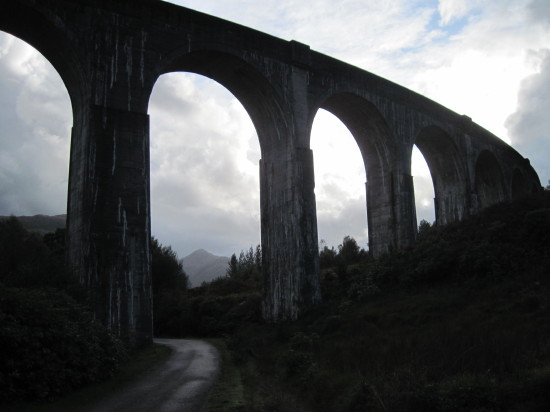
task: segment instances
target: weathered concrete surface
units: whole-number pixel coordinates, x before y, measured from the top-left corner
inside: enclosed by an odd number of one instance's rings
[[[246,108],[258,133],[262,157],[260,164],[261,226],[265,285],[264,316],[269,320],[294,319],[321,299],[318,272],[318,254],[313,165],[309,141],[312,122],[320,107],[332,112],[349,128],[357,142],[365,163],[369,247],[374,256],[410,245],[416,237],[413,179],[410,166],[413,144],[417,145],[427,160],[434,181],[436,218],[438,225],[459,220],[491,204],[542,189],[537,174],[519,153],[466,117],[459,115],[424,97],[370,73],[321,54],[296,41],[289,42],[201,13],[155,0],[7,0],[0,4],[0,28],[30,43],[42,53],[59,72],[71,96],[74,123],[72,137],[68,210],[69,258],[80,281],[88,287],[96,304],[95,315],[134,346],[152,341],[152,316],[150,259],[149,136],[147,109],[152,88],[161,74],[174,71],[190,71],[210,77],[229,89]]]

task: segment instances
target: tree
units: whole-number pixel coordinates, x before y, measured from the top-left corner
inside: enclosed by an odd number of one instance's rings
[[[338,246],[338,255],[340,259],[347,264],[357,263],[360,259],[361,255],[361,250],[354,238],[349,236],[345,236],[342,244]]]
[[[260,283],[262,268],[262,252],[259,244],[255,249],[251,246],[247,252],[241,251],[238,259],[234,253],[229,262],[227,273],[228,277],[235,280],[240,280],[255,283]]]
[[[430,223],[427,221],[423,219],[422,219],[419,224],[418,229],[418,237],[419,239],[423,237],[428,232],[431,227]]]
[[[157,291],[162,288],[179,289],[187,290],[188,285],[188,277],[184,271],[182,264],[177,255],[170,246],[163,246],[156,238],[152,237],[151,241],[152,249],[152,264],[153,290]]]
[[[235,254],[232,254],[231,258],[229,262],[229,266],[227,270],[227,276],[231,278],[237,276],[238,268],[238,262],[237,258]]]
[[[320,266],[322,269],[334,267],[336,264],[336,259],[337,253],[333,246],[330,250],[325,244],[324,246],[320,251],[319,257],[320,261]]]
[[[67,290],[73,287],[75,283],[66,269],[65,264],[65,229],[59,229],[54,233],[49,233],[43,236],[27,231],[16,217],[12,216],[8,218],[0,220],[0,282],[7,286],[31,288],[50,287]]]
[[[158,336],[169,336],[178,337],[183,335],[185,331],[183,329],[184,319],[189,313],[187,291],[189,284],[188,277],[183,269],[182,263],[170,246],[164,246],[153,237],[151,241],[152,247],[152,273],[153,293],[154,311],[153,315],[154,325],[154,333]]]

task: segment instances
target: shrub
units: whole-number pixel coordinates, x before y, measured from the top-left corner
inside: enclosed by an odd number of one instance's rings
[[[51,290],[32,290],[0,287],[0,348],[0,399],[2,403],[19,400],[43,399],[62,394],[85,384],[101,380],[113,375],[126,355],[125,349],[121,342],[103,326],[93,320],[89,312],[64,293]]]

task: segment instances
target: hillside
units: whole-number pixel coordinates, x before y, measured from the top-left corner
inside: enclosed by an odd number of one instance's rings
[[[250,289],[251,279],[239,276],[222,279],[198,289],[191,295],[189,323],[182,329],[210,336],[226,336],[243,396],[244,410],[265,411],[376,411],[431,412],[550,411],[550,191],[514,203],[497,205],[462,222],[442,227],[421,226],[418,242],[408,250],[374,259],[359,249],[353,239],[346,238],[338,250],[324,249],[321,253],[323,303],[297,322],[273,325],[261,323],[259,290]]]
[[[61,215],[56,215],[52,216],[44,215],[38,214],[40,215],[28,216],[18,216],[17,218],[21,223],[24,228],[29,231],[36,232],[42,235],[48,233],[55,232],[56,229],[61,228],[65,228],[66,224],[66,220],[67,216],[65,214]],[[10,216],[0,216],[0,220],[8,218]]]
[[[227,271],[229,259],[226,257],[216,256],[200,248],[182,259],[182,265],[184,270],[188,276],[192,287],[200,286],[204,282],[209,282],[217,278],[225,276]]]

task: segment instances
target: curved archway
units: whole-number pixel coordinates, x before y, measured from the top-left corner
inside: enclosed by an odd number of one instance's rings
[[[352,236],[362,248],[366,248],[368,243],[367,223],[365,209],[366,202],[365,191],[366,171],[360,151],[351,133],[338,118],[322,108],[317,113],[313,123],[310,140],[315,162],[315,189],[317,208],[318,235],[322,246],[332,247],[341,243],[344,236]]]
[[[54,215],[65,214],[67,209],[67,199],[69,164],[70,132],[72,121],[71,99],[58,72],[40,52],[24,41],[7,33],[0,32],[0,122],[2,126],[0,133],[0,215],[34,215],[39,214]]]
[[[423,155],[429,168],[433,183],[435,199],[434,200],[436,224],[440,225],[455,221],[461,220],[467,212],[466,199],[465,169],[460,159],[458,150],[449,135],[439,127],[435,126],[429,126],[422,129],[416,138],[415,144]]]
[[[216,84],[219,90],[223,89],[226,97],[229,93],[230,97],[224,101],[230,101],[244,109],[241,113],[246,121],[251,121],[253,125],[254,138],[259,142],[260,151],[257,155],[262,158],[273,156],[279,146],[284,147],[284,141],[288,134],[288,123],[284,121],[283,108],[278,95],[264,76],[250,64],[237,55],[230,54],[226,51],[218,51],[212,44],[203,49],[199,46],[194,50],[183,49],[174,51],[159,63],[159,71],[162,75],[157,81],[157,83],[167,76],[185,73],[192,76],[203,77],[202,86]],[[216,158],[208,160],[216,162]],[[255,183],[258,179],[253,179]],[[228,177],[227,173],[224,178]]]
[[[254,124],[261,148],[260,172],[260,192],[262,267],[264,278],[264,318],[272,320],[296,319],[300,313],[320,300],[317,235],[315,223],[315,200],[312,183],[313,177],[311,152],[295,143],[297,134],[293,120],[292,108],[285,107],[282,98],[263,73],[240,56],[208,48],[176,52],[162,62],[159,73],[183,71],[199,74],[214,80],[229,90],[243,106]]]
[[[428,222],[431,224],[435,224],[435,206],[434,201],[435,197],[432,177],[428,166],[426,160],[421,152],[415,144],[413,147],[411,158],[411,173],[413,177],[417,223],[417,224],[423,220]]]
[[[363,159],[367,180],[366,184],[367,222],[368,229],[369,249],[376,255],[383,253],[396,246],[398,242],[392,192],[394,181],[392,166],[395,160],[395,149],[392,144],[393,140],[389,127],[381,114],[374,104],[359,96],[349,93],[339,93],[328,96],[319,107],[330,112],[343,122],[356,140]]]
[[[73,112],[74,123],[76,124],[80,114],[78,110],[80,105],[87,93],[84,73],[81,62],[67,40],[67,36],[62,34],[56,25],[34,9],[18,2],[10,2],[8,9],[0,14],[0,29],[26,42],[40,53],[53,67],[57,71],[69,94]],[[26,24],[20,24],[22,20]],[[59,20],[56,24],[62,24]]]
[[[167,242],[183,257],[198,249],[204,249],[216,255],[227,256],[258,244],[260,230],[258,164],[260,157],[260,149],[256,132],[248,114],[236,98],[217,82],[193,73],[169,73],[160,77],[152,93],[149,107],[151,134],[151,196],[152,234],[162,242]]]
[[[503,201],[506,199],[504,188],[504,180],[501,168],[495,156],[487,150],[483,150],[479,155],[476,162],[475,173],[475,190],[477,194],[479,205],[481,209]]]
[[[191,72],[210,78],[223,86],[232,93],[243,106],[250,117],[257,132],[262,151],[269,146],[278,144],[287,134],[286,128],[290,127],[284,119],[284,109],[280,97],[263,75],[248,63],[238,56],[214,50],[199,50],[190,52],[178,53],[174,57],[166,58],[171,60],[161,69],[160,73],[181,72]]]

